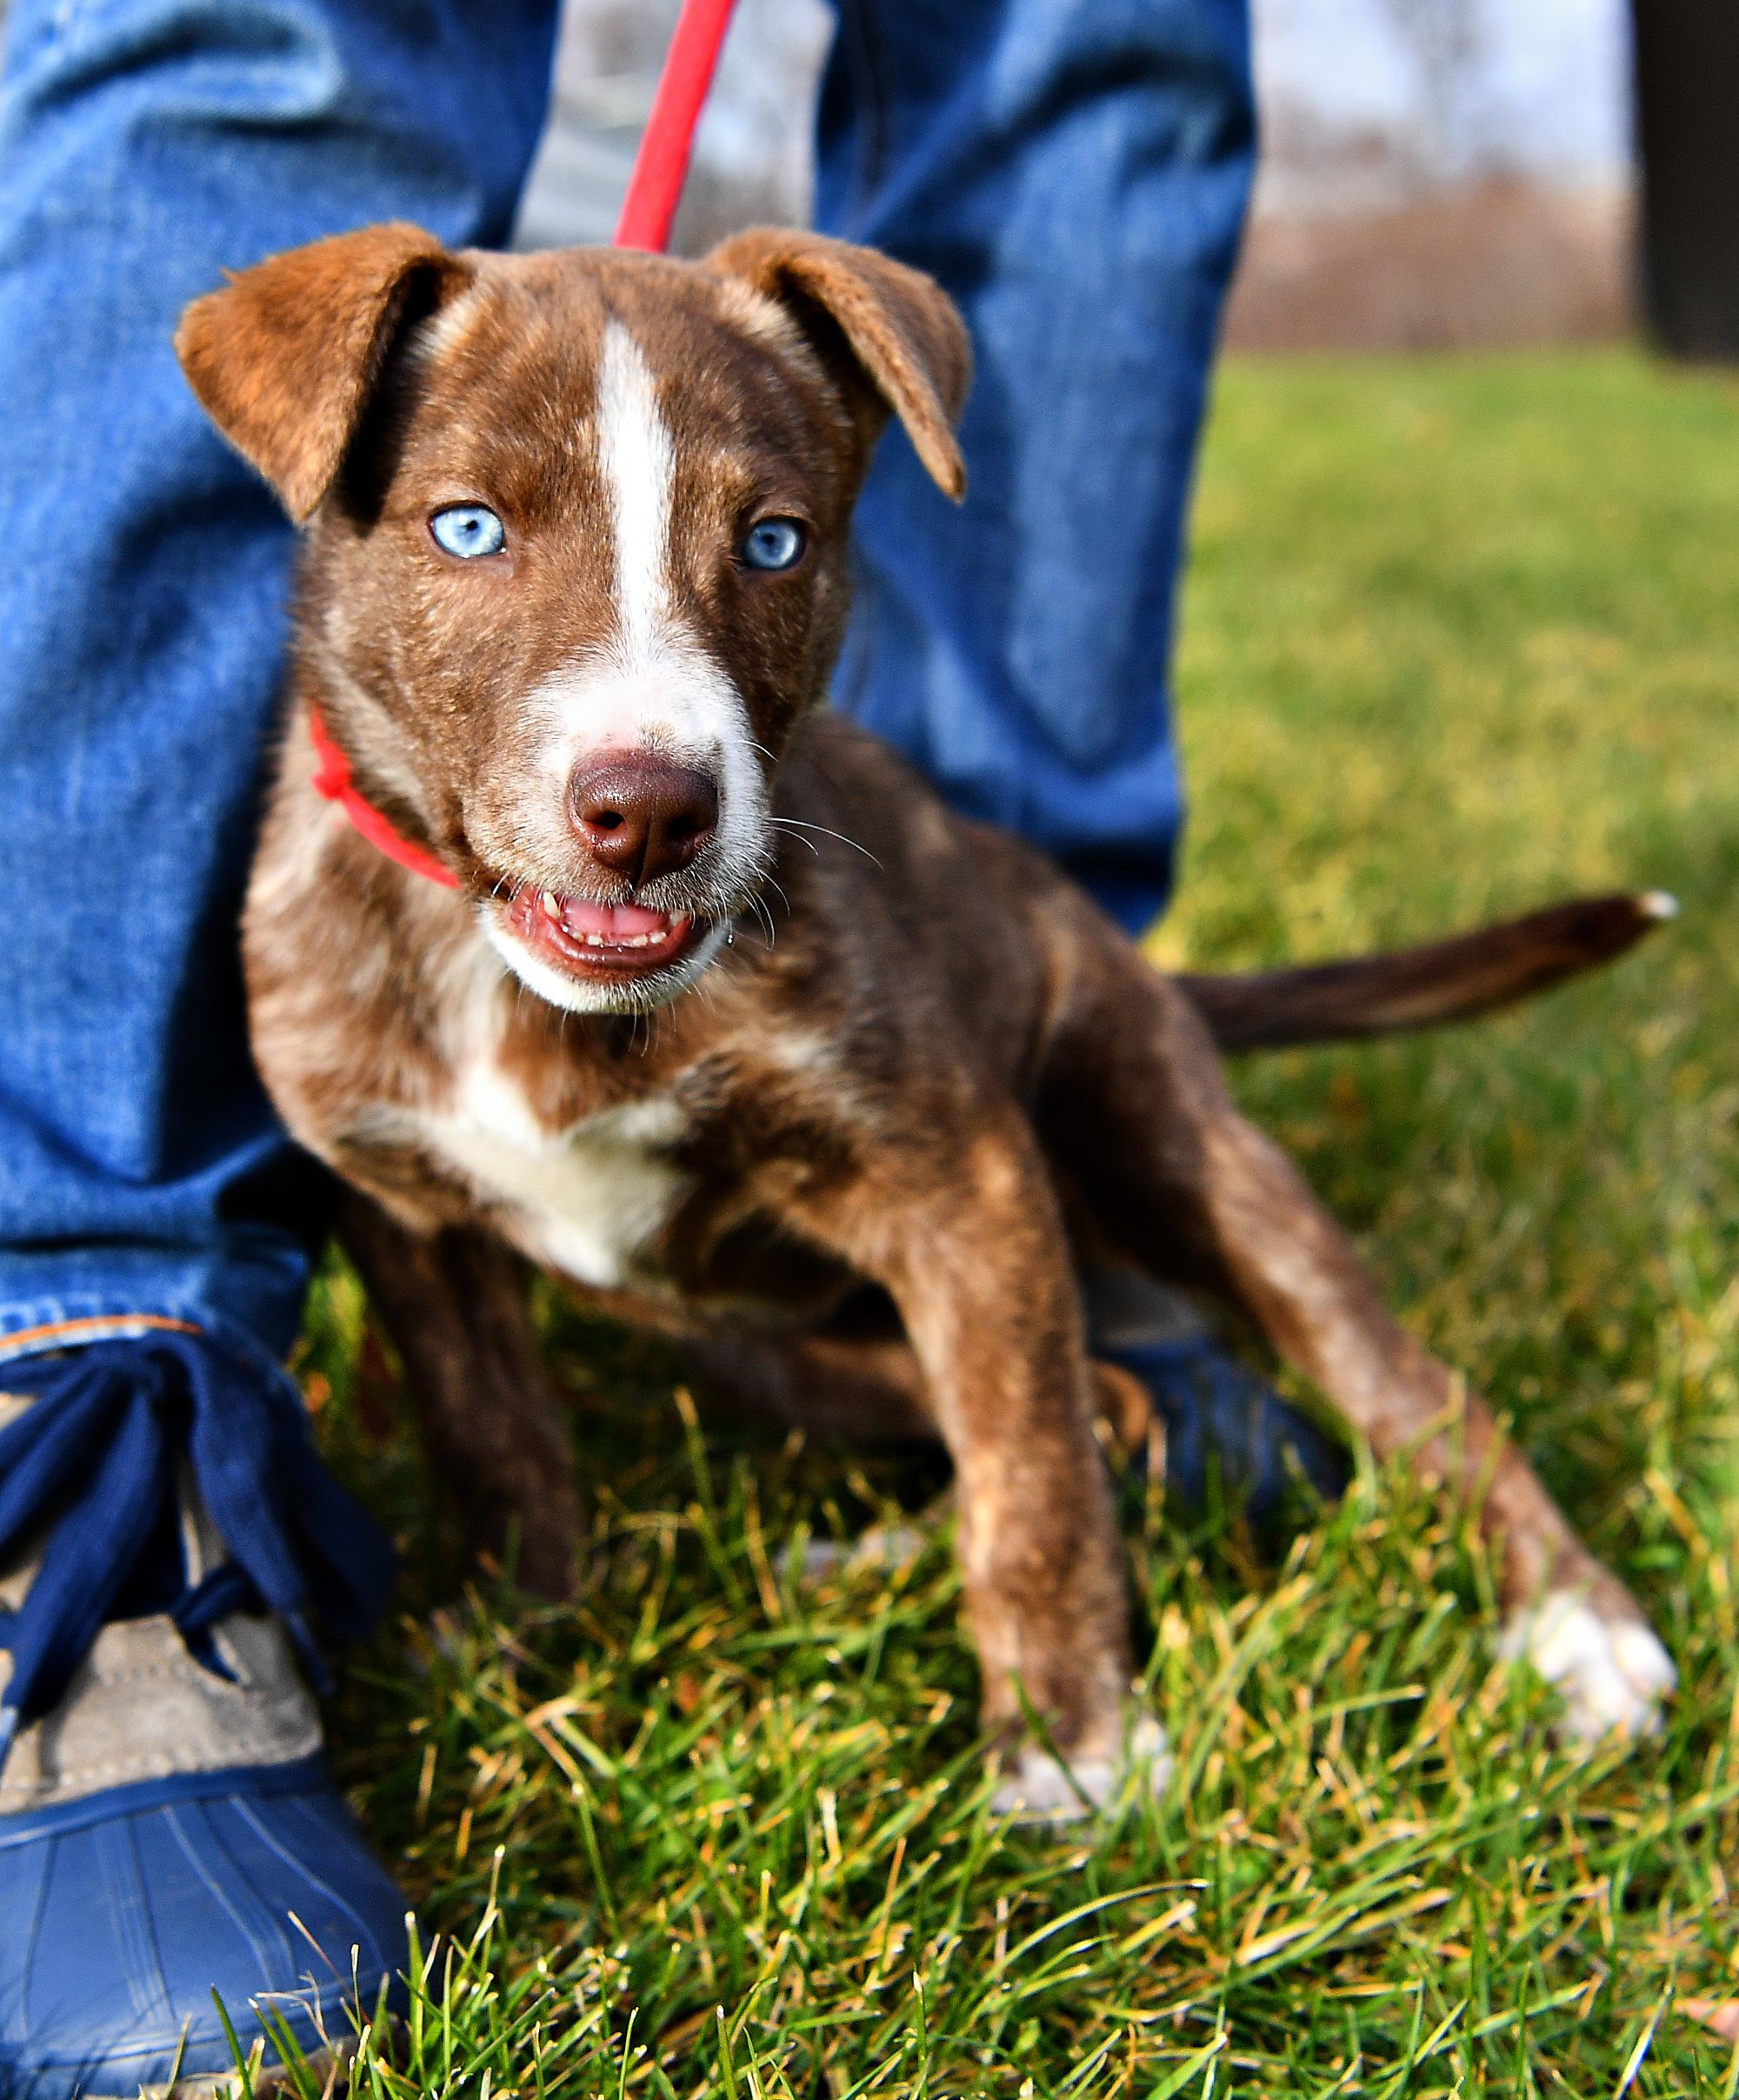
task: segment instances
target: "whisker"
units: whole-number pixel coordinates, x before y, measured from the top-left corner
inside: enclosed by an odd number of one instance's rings
[[[820,850],[810,838],[801,836],[801,828],[796,826],[788,820],[783,820],[776,817],[770,820],[775,829],[799,830],[800,842],[804,843],[819,858]]]
[[[835,839],[862,853],[879,869],[883,864],[877,857],[866,847],[845,835],[825,826],[805,823],[796,820],[775,817],[770,820],[775,826],[803,832],[813,831]],[[813,843],[805,839],[806,843]]]

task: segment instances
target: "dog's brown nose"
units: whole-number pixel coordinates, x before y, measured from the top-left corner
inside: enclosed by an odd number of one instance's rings
[[[715,833],[718,812],[717,786],[707,774],[650,754],[627,752],[593,763],[575,775],[570,788],[570,808],[574,824],[596,862],[635,887],[684,867],[696,857]]]

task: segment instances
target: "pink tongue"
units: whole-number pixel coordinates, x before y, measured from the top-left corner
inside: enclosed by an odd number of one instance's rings
[[[563,899],[562,913],[563,925],[571,935],[596,935],[607,941],[623,941],[662,931],[670,927],[670,915],[632,904],[609,906],[574,897]]]

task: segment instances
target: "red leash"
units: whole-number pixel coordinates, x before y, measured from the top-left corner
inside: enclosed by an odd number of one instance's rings
[[[683,0],[629,183],[612,244],[659,253],[665,251],[688,169],[696,132],[736,0]],[[321,796],[337,803],[356,830],[389,859],[442,886],[457,890],[460,880],[430,850],[405,837],[354,785],[350,763],[330,737],[318,709],[310,703],[308,723],[317,763],[313,783]]]
[[[695,135],[731,16],[734,0],[683,0],[640,144],[614,237],[614,246],[664,252],[689,164]]]

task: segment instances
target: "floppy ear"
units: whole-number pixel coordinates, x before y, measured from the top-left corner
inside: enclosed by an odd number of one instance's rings
[[[175,344],[188,383],[220,430],[272,484],[295,522],[306,522],[336,478],[412,296],[433,302],[469,278],[470,267],[414,224],[390,223],[337,236],[279,254],[237,276],[223,289],[198,298],[184,311]]]
[[[946,494],[957,502],[965,492],[965,470],[952,431],[971,382],[971,351],[966,329],[952,301],[929,277],[870,250],[803,231],[760,228],[730,238],[706,257],[708,269],[738,278],[783,305],[847,388],[847,397],[872,443],[889,410],[898,415],[928,472]]]

